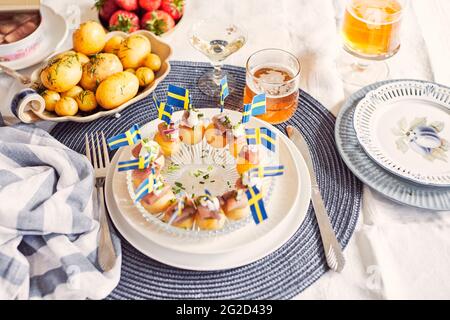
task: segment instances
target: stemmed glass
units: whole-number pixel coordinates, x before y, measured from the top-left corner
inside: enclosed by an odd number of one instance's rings
[[[407,0],[347,0],[346,6],[341,26],[341,35],[345,52],[342,53],[337,62],[338,69],[344,82],[352,85],[363,86],[377,81],[384,80],[389,76],[389,68],[385,60],[396,54],[400,48],[400,26]]]
[[[213,66],[213,70],[207,72],[200,77],[198,81],[198,87],[203,93],[209,96],[219,96],[220,92],[219,82],[226,74],[230,93],[232,92],[234,79],[231,75],[222,70],[223,63],[226,58],[241,48],[245,44],[247,36],[243,28],[231,22],[222,21],[219,19],[209,18],[198,22],[192,28],[189,36],[189,40],[192,46],[206,56],[210,61]]]

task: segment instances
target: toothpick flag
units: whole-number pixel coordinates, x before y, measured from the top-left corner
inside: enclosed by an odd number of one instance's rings
[[[188,110],[190,105],[190,99],[189,90],[184,88],[169,84],[168,88],[167,99],[167,104],[175,108],[179,108],[183,109]]]
[[[256,186],[252,186],[246,190],[246,193],[249,203],[253,218],[256,224],[258,224],[267,219],[267,214],[264,205],[262,193],[260,192]]]
[[[258,166],[254,168],[250,169],[249,174],[252,176],[256,176],[260,178],[278,176],[280,176],[284,174],[284,168],[283,164],[278,166]]]
[[[244,104],[244,111],[243,111],[241,123],[245,124],[249,122],[251,116],[255,116],[260,115],[266,113],[266,95],[264,94],[260,94],[255,96],[254,96],[252,100],[252,103],[248,104]]]
[[[153,167],[151,171],[152,172],[139,186],[136,190],[135,195],[135,200],[134,198],[135,203],[138,202],[144,197],[152,192],[156,183],[156,180],[155,171]]]
[[[260,127],[262,128],[253,128],[245,129],[247,142],[250,145],[257,145],[261,144],[269,150],[273,152],[275,152],[275,147],[276,133],[265,127]]]
[[[158,111],[158,118],[167,123],[168,124],[170,124],[173,111],[173,107],[165,103],[161,102],[157,99],[155,95],[153,95],[153,100],[156,107]]]
[[[266,113],[266,94],[262,93],[263,94],[259,94],[253,97],[251,107],[251,115],[254,116],[261,115]]]
[[[241,123],[244,124],[249,122],[250,121],[251,113],[251,104],[244,104],[244,109],[242,115]]]
[[[108,146],[110,150],[114,150],[124,146],[133,145],[140,141],[141,137],[139,125],[135,124],[129,130],[125,132],[108,139],[107,142]]]
[[[144,156],[140,156],[138,157],[140,158],[127,161],[123,161],[118,163],[118,171],[124,171],[140,169],[140,170],[148,168],[150,165],[150,156],[146,154],[145,158]]]
[[[228,86],[227,77],[225,76],[221,79],[220,84],[220,98],[221,112],[223,112],[224,105],[225,101],[225,99],[229,94],[229,90]]]

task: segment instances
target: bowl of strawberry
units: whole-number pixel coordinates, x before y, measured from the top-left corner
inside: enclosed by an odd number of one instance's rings
[[[185,0],[96,0],[95,7],[98,10],[99,18],[104,27],[111,31],[121,31],[130,33],[140,29],[145,29],[159,36],[165,36],[173,30],[184,14]]]

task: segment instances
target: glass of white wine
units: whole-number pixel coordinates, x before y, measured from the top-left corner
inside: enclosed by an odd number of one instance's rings
[[[198,83],[199,89],[205,94],[209,96],[219,96],[220,92],[220,81],[226,74],[230,93],[232,90],[234,80],[231,75],[222,70],[222,66],[226,58],[237,51],[245,44],[247,36],[243,28],[233,23],[222,21],[219,19],[210,18],[197,22],[192,28],[189,36],[189,40],[192,46],[206,56],[211,62],[213,69],[207,72],[200,77]]]

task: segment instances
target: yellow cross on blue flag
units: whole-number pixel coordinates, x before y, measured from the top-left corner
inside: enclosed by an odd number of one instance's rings
[[[246,190],[246,193],[253,218],[256,224],[260,223],[268,218],[264,205],[262,193],[260,192],[256,186],[252,186]]]
[[[153,97],[153,101],[158,111],[158,118],[167,123],[168,124],[172,123],[171,122],[171,117],[173,113],[173,107],[162,102],[158,101],[158,100],[154,94]]]
[[[139,202],[144,197],[152,192],[155,184],[156,179],[155,178],[153,172],[151,175],[142,182],[136,190],[135,195],[135,200],[134,198],[135,203]]]
[[[241,123],[244,124],[249,122],[250,121],[251,113],[251,104],[244,104],[244,109],[242,115]]]
[[[269,177],[280,176],[284,174],[284,168],[283,164],[278,166],[258,166],[254,168],[250,169],[249,174],[252,176],[256,176],[260,178]]]
[[[269,150],[275,153],[276,133],[265,127],[260,127],[262,128],[251,128],[245,129],[247,142],[250,145],[257,145],[261,144]]]
[[[133,145],[140,141],[141,137],[139,125],[135,124],[129,130],[125,132],[110,138],[107,141],[108,146],[110,150],[114,150],[124,146]]]
[[[151,156],[147,155],[145,157],[140,155],[138,159],[134,159],[132,160],[119,162],[117,167],[119,172],[123,171],[134,170],[140,170],[148,168],[150,164],[150,157]]]
[[[253,97],[251,107],[251,115],[254,116],[261,115],[266,113],[266,94],[264,93],[260,94],[259,94]]]
[[[224,105],[226,97],[229,95],[229,90],[228,85],[227,78],[225,75],[220,81],[220,98],[221,112],[223,112]]]
[[[190,101],[189,90],[184,88],[169,84],[168,88],[167,97],[167,104],[175,108],[178,108],[188,110],[190,105]]]

